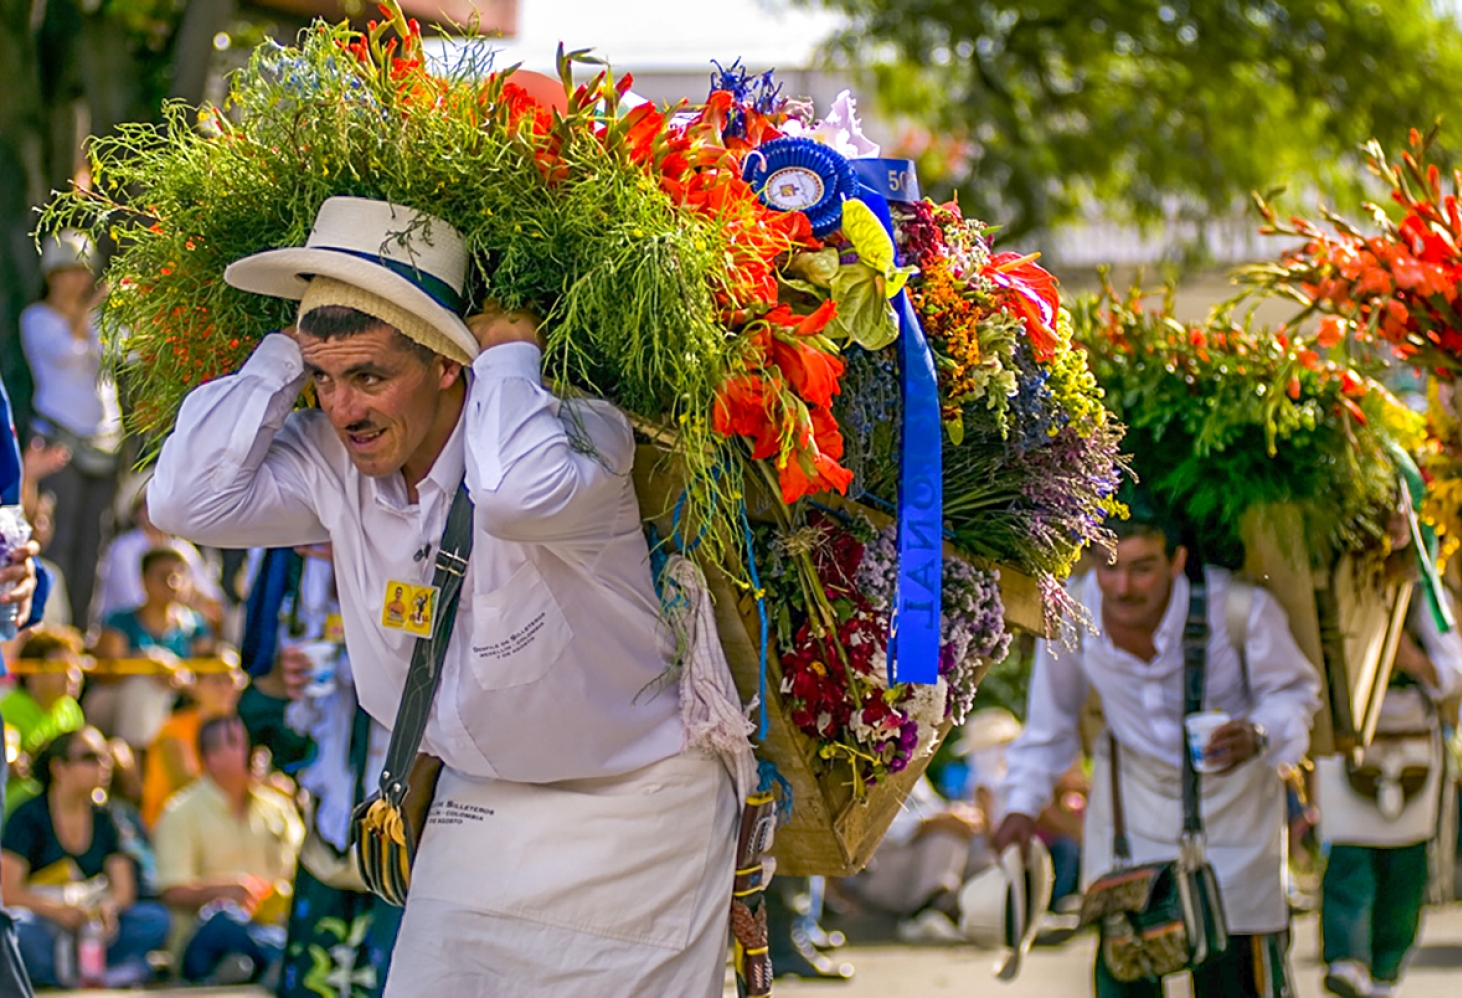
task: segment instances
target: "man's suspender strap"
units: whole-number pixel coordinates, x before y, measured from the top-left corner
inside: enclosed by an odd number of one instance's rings
[[[399,806],[407,788],[406,778],[418,753],[441,677],[443,661],[451,638],[459,596],[472,547],[473,507],[464,484],[459,487],[451,505],[436,560],[432,584],[437,592],[431,634],[416,641],[380,779],[381,797],[394,807]]]
[[[1182,639],[1184,698],[1184,716],[1200,712],[1204,707],[1207,643],[1209,632],[1206,584],[1196,581],[1190,588],[1190,601]],[[1200,804],[1201,796],[1200,775],[1194,766],[1185,730],[1181,734],[1183,742],[1182,802],[1183,808],[1183,833],[1185,839],[1201,840],[1203,830]],[[1109,757],[1114,829],[1113,856],[1121,864],[1125,865],[1131,862],[1130,844],[1127,833],[1120,779],[1119,744],[1108,729]]]
[[[1206,582],[1196,581],[1191,584],[1189,606],[1182,639],[1184,690],[1184,717],[1202,711],[1205,695],[1206,658],[1209,633]],[[1192,751],[1188,749],[1186,727],[1180,732],[1183,746],[1182,796],[1184,816],[1183,831],[1185,837],[1201,837],[1203,833],[1200,803],[1201,795],[1200,776],[1193,762]],[[1243,644],[1235,645],[1243,665]]]

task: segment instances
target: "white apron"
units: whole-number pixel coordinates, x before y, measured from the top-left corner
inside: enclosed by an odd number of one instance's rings
[[[1425,784],[1392,819],[1383,814],[1377,800],[1357,793],[1350,784],[1344,757],[1334,755],[1316,760],[1318,803],[1321,814],[1320,832],[1322,839],[1337,844],[1390,848],[1407,846],[1431,840],[1436,830],[1444,766],[1443,747],[1434,711],[1418,687],[1387,691],[1377,729],[1379,734],[1417,732],[1417,737],[1377,746],[1377,753],[1394,752],[1408,764],[1430,765]]]
[[[1201,808],[1207,844],[1207,856],[1217,876],[1229,930],[1235,934],[1279,933],[1289,926],[1286,886],[1287,823],[1285,789],[1273,766],[1254,758],[1227,775],[1203,774]],[[1121,746],[1119,752],[1124,812],[1134,864],[1177,860],[1182,827],[1181,768]],[[1104,734],[1097,738],[1083,846],[1083,887],[1112,868],[1113,821],[1108,739]]]
[[[537,784],[474,780],[444,768],[425,830],[384,998],[626,998],[650,995],[719,998],[722,992],[739,806],[728,773],[719,758],[692,750],[624,776]]]

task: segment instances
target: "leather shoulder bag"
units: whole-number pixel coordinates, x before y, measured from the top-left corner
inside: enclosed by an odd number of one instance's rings
[[[440,773],[442,761],[419,750],[440,681],[443,661],[451,638],[461,588],[472,546],[473,507],[464,484],[453,499],[435,564],[433,583],[438,592],[436,612],[430,635],[416,640],[377,792],[354,808],[350,831],[362,878],[369,890],[391,904],[404,907],[410,883],[411,869]]]
[[[1114,869],[1093,882],[1083,901],[1081,925],[1100,924],[1101,957],[1113,978],[1121,982],[1158,978],[1198,966],[1227,948],[1228,934],[1215,873],[1207,860],[1200,804],[1201,780],[1184,740],[1182,784],[1183,828],[1178,860],[1144,865],[1133,865],[1122,803],[1118,742],[1109,734],[1110,785],[1113,797]],[[1204,697],[1208,628],[1206,586],[1193,583],[1183,639],[1185,715],[1201,711]]]

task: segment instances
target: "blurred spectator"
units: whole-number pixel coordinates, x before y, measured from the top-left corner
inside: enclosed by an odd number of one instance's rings
[[[174,712],[164,723],[149,748],[145,758],[141,813],[145,825],[150,828],[155,825],[169,799],[178,791],[190,784],[202,771],[197,749],[199,731],[203,723],[212,718],[235,714],[244,680],[242,672],[219,661],[196,673],[196,679],[188,691],[193,703]]]
[[[1080,876],[1086,805],[1090,790],[1090,781],[1085,772],[1082,763],[1078,762],[1068,769],[1054,787],[1052,801],[1037,817],[1037,834],[1047,847],[1052,859],[1054,878],[1051,899],[1053,910],[1069,911],[1079,904],[1081,888]]]
[[[54,474],[70,462],[70,451],[62,445],[48,444],[36,437],[26,449],[23,456],[23,469],[24,481],[21,494],[21,504],[32,527],[34,540],[44,555],[54,538],[56,497],[52,492],[40,492],[36,483]],[[72,620],[64,573],[60,566],[45,556],[37,560],[50,573],[52,581],[51,590],[57,596],[47,600],[43,617],[44,623],[58,625],[72,625]]]
[[[44,241],[40,266],[47,284],[46,298],[25,308],[20,318],[21,343],[35,381],[33,430],[48,442],[66,446],[71,460],[44,480],[57,497],[57,522],[63,526],[52,543],[51,556],[68,580],[72,619],[82,619],[90,603],[98,556],[111,520],[111,505],[116,486],[122,428],[114,384],[103,372],[103,352],[93,315],[105,292],[92,275],[96,257],[89,241],[79,233],[67,232]]]
[[[350,814],[377,785],[390,733],[369,717],[357,703],[335,588],[330,547],[326,545],[303,549],[276,549],[263,553],[248,603],[249,630],[242,651],[246,667],[258,671],[239,701],[239,714],[255,743],[270,749],[275,766],[295,777],[308,796],[305,815],[306,833],[299,857],[278,998],[312,998],[341,979],[353,981],[356,998],[372,998],[383,991],[402,911],[370,893],[359,877],[350,850]]]
[[[26,760],[34,760],[43,747],[62,733],[78,731],[86,724],[78,700],[82,684],[81,657],[83,647],[81,635],[71,628],[42,625],[31,630],[20,648],[19,658],[35,664],[29,667],[40,671],[22,671],[14,689],[0,701],[0,713],[19,736],[18,748]],[[7,786],[6,807],[11,810],[40,793],[40,784],[34,777],[26,778],[19,772],[12,772]]]
[[[941,798],[927,778],[920,778],[864,871],[840,882],[840,892],[864,905],[899,917],[898,934],[905,941],[960,942],[958,894],[965,881],[994,863],[987,839],[989,829],[982,811],[966,802],[951,802]]]
[[[156,902],[138,902],[134,866],[121,847],[119,831],[109,812],[95,801],[107,783],[110,758],[105,740],[93,727],[61,734],[37,756],[35,772],[44,792],[19,808],[9,817],[0,844],[0,882],[8,902],[18,908],[19,946],[34,983],[61,987],[75,982],[74,940],[80,933],[99,930],[106,944],[108,986],[140,983],[152,977],[146,954],[165,945],[169,922],[168,912]]]
[[[290,800],[257,782],[251,773],[248,737],[240,720],[230,717],[204,721],[199,734],[199,753],[204,775],[174,797],[157,824],[155,836],[160,892],[180,919],[182,954],[179,968],[183,979],[196,982],[231,983],[258,980],[276,966],[283,954],[289,886],[305,827]]]
[[[140,606],[146,599],[141,567],[142,557],[152,550],[172,549],[187,563],[189,584],[183,592],[181,601],[202,615],[215,633],[219,633],[222,622],[222,588],[212,576],[205,560],[196,547],[189,542],[160,530],[151,523],[146,510],[146,485],[137,490],[130,507],[133,528],[117,535],[107,549],[99,565],[94,619],[103,625],[114,613]]]
[[[188,568],[182,556],[169,547],[149,550],[141,559],[145,601],[136,608],[114,612],[106,621],[95,651],[99,658],[153,657],[176,667],[178,660],[211,655],[216,651],[216,640],[202,616],[181,601],[188,587]],[[176,693],[168,677],[156,675],[132,675],[117,680],[95,682],[85,702],[86,714],[99,728],[123,739],[139,752],[151,743],[170,714]]]

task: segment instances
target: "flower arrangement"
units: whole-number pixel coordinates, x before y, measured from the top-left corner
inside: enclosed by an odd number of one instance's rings
[[[721,69],[703,106],[663,108],[633,101],[631,82],[579,53],[558,53],[564,100],[549,107],[471,44],[448,66],[427,65],[418,28],[389,0],[365,34],[317,23],[291,48],[266,43],[234,79],[224,108],[169,106],[163,127],[131,125],[91,146],[93,189],[64,193],[47,208],[42,228],[76,227],[116,240],[102,327],[130,396],[133,430],[164,435],[189,388],[235,369],[264,335],[291,322],[293,304],[235,291],[221,277],[229,262],[263,249],[303,243],[321,203],[334,194],[385,199],[427,211],[459,229],[468,244],[473,302],[531,309],[544,318],[545,376],[562,390],[599,393],[628,412],[646,438],[669,447],[683,477],[674,539],[754,592],[759,561],[781,656],[782,692],[825,758],[847,761],[860,787],[877,782],[927,752],[945,720],[963,718],[982,669],[1006,648],[995,562],[1036,576],[1053,617],[1064,604],[1061,582],[1085,545],[1107,543],[1104,518],[1117,511],[1121,433],[1072,338],[1054,279],[1031,256],[994,252],[985,225],[928,200],[893,203],[891,232],[860,194],[853,162],[876,153],[845,94],[821,120],[808,103],[784,98],[771,76]],[[927,336],[938,383],[946,538],[965,560],[945,560],[937,684],[890,683],[885,674],[898,554],[892,534],[821,513],[813,498],[833,494],[896,510],[900,492],[899,429],[906,404],[895,369],[903,331],[891,300],[905,287]],[[775,142],[796,139],[839,193],[802,210],[782,207],[751,179]],[[763,523],[751,529],[746,507],[751,494],[770,497]],[[593,79],[575,84],[574,67],[594,63]]]
[[[946,559],[943,572],[939,681],[935,685],[888,684],[886,655],[897,564],[894,526],[876,529],[863,514],[840,515],[816,509],[802,529],[792,532],[770,527],[761,529],[757,549],[765,552],[764,569],[777,608],[776,641],[782,675],[780,690],[791,708],[792,722],[817,742],[820,757],[847,761],[855,779],[870,786],[908,766],[911,760],[933,751],[935,735],[946,721],[962,724],[974,701],[977,684],[986,666],[1004,659],[1012,637],[1005,628],[998,570],[980,568],[960,559]],[[809,611],[789,561],[804,553],[811,557],[836,620],[836,637],[817,631],[817,613]]]
[[[1217,316],[1204,325],[1185,324],[1172,317],[1170,297],[1156,310],[1147,310],[1139,287],[1120,297],[1108,283],[1101,296],[1085,301],[1075,312],[1076,338],[1090,354],[1092,366],[1115,412],[1127,425],[1135,470],[1150,489],[1186,515],[1211,561],[1233,560],[1241,551],[1238,527],[1248,509],[1268,503],[1296,503],[1302,508],[1308,550],[1319,566],[1328,567],[1339,554],[1386,550],[1387,525],[1397,504],[1396,470],[1387,441],[1412,449],[1421,442],[1422,420],[1403,406],[1381,384],[1339,361],[1323,359],[1313,339],[1280,328],[1271,332]]]
[[[1457,201],[1462,175],[1454,172],[1450,192],[1444,194],[1439,167],[1426,161],[1428,150],[1436,136],[1436,128],[1425,135],[1412,128],[1407,150],[1393,163],[1375,139],[1365,146],[1366,167],[1390,187],[1390,199],[1400,210],[1399,220],[1379,204],[1364,205],[1371,222],[1371,234],[1332,211],[1321,209],[1329,228],[1295,215],[1282,221],[1273,203],[1259,196],[1255,200],[1265,223],[1262,233],[1300,239],[1301,244],[1275,261],[1242,268],[1237,277],[1253,294],[1285,296],[1303,306],[1299,318],[1320,314],[1315,343],[1325,349],[1347,340],[1388,345],[1397,357],[1422,367],[1462,374],[1462,308],[1458,304],[1458,284],[1462,277],[1462,212]]]

